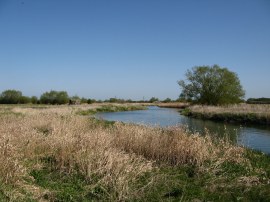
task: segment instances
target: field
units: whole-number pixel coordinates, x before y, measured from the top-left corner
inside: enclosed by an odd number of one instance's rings
[[[250,123],[263,124],[270,124],[270,105],[266,104],[236,104],[238,105],[218,106],[207,106],[197,105],[191,106],[181,112],[185,115],[190,116],[197,118],[209,119],[214,120],[230,122]]]
[[[0,201],[205,201],[267,201],[270,197],[270,157],[232,144],[228,140],[215,138],[210,135],[202,136],[195,134],[191,134],[183,127],[173,127],[163,128],[142,126],[97,120],[88,116],[84,116],[103,109],[116,108],[123,110],[131,110],[141,106],[127,105],[123,106],[119,105],[108,106],[100,105],[65,106],[9,106],[5,105],[0,107]]]

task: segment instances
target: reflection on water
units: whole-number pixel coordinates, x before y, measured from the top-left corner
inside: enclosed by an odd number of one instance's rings
[[[95,116],[98,118],[114,121],[121,121],[127,123],[133,123],[156,126],[163,126],[161,127],[176,125],[186,125],[190,131],[194,132],[198,132],[204,134],[206,128],[211,134],[215,134],[219,136],[228,136],[233,141],[239,144],[255,149],[260,150],[266,153],[270,153],[270,126],[250,126],[235,124],[229,124],[221,122],[217,122],[206,120],[196,119],[187,117],[180,115],[178,109],[174,109],[154,107],[149,107],[149,110],[132,111],[120,112],[104,113],[100,113]]]

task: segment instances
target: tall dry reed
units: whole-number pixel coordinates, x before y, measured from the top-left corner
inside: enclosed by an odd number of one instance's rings
[[[268,104],[235,104],[237,105],[219,106],[211,106],[195,105],[190,107],[190,109],[193,113],[194,112],[205,114],[221,114],[225,113],[236,114],[245,114],[250,113],[255,114],[260,117],[265,117],[270,119],[270,105]]]
[[[115,125],[113,141],[117,148],[120,148],[129,153],[134,153],[138,155],[141,155],[150,160],[175,166],[188,164],[189,165],[197,166],[203,168],[206,162],[212,162],[213,165],[217,166],[226,161],[240,163],[244,162],[243,154],[245,150],[241,147],[232,145],[228,140],[218,140],[214,137],[212,137],[208,134],[204,136],[197,134],[191,134],[183,127],[156,128],[134,125],[124,125],[119,123]]]
[[[13,115],[0,117],[1,124],[0,127],[0,146],[1,157],[0,176],[2,183],[10,184],[15,186],[17,181],[21,180],[20,184],[23,183],[22,173],[25,177],[32,169],[42,168],[46,158],[52,169],[57,169],[62,172],[71,173],[78,172],[84,175],[91,185],[93,190],[97,186],[109,191],[107,198],[111,200],[123,200],[132,194],[133,190],[130,189],[130,184],[134,183],[142,173],[152,170],[152,163],[140,157],[127,153],[111,146],[112,138],[108,132],[101,127],[90,122],[87,118],[71,115],[66,116],[54,114],[41,113],[33,115],[19,116]],[[97,182],[92,183],[92,178],[99,179]]]
[[[26,178],[31,179],[29,175],[30,171],[34,169],[41,169],[45,166],[67,173],[80,173],[86,178],[90,185],[90,189],[95,189],[95,187],[102,187],[107,194],[107,200],[126,200],[133,195],[136,195],[137,191],[132,189],[132,184],[136,183],[140,176],[147,172],[152,170],[154,162],[163,163],[174,166],[185,165],[185,164],[197,166],[203,168],[206,162],[212,162],[216,169],[223,161],[233,161],[237,163],[243,161],[243,148],[232,145],[226,142],[218,142],[214,140],[209,136],[200,136],[197,134],[189,135],[183,127],[155,128],[117,123],[109,127],[105,127],[101,124],[87,117],[75,115],[73,108],[64,107],[60,107],[58,111],[57,108],[47,109],[23,109],[17,108],[13,111],[24,115],[8,114],[4,114],[0,115],[0,150],[1,154],[0,175],[0,182],[14,186],[24,184],[26,191],[34,192],[27,184]],[[37,193],[42,194],[40,190]]]

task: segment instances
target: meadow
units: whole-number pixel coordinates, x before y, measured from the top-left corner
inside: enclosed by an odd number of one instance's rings
[[[60,106],[28,106],[6,105],[0,106],[0,201],[175,201],[252,201],[256,200],[267,201],[270,197],[270,156],[231,144],[228,139],[219,139],[209,134],[202,136],[198,134],[192,134],[184,127],[172,127],[164,128],[143,126],[98,120],[85,115],[100,111],[107,111],[111,108],[120,110],[131,110],[142,106],[132,105],[98,105]]]

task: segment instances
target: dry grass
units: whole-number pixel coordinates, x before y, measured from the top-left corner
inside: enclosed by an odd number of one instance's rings
[[[170,103],[162,103],[156,104],[160,107],[173,108],[181,108],[179,109],[185,108],[191,105],[189,104],[191,103],[177,102],[174,102]]]
[[[197,134],[189,135],[184,128],[178,127],[172,127],[165,129],[117,123],[113,126],[106,127],[89,118],[75,115],[76,110],[82,107],[52,107],[44,109],[21,108],[15,107],[12,111],[18,113],[22,113],[23,117],[15,114],[0,114],[0,181],[5,184],[15,186],[24,184],[26,191],[31,192],[35,197],[39,197],[47,190],[29,188],[28,183],[24,179],[31,179],[29,172],[34,169],[38,169],[44,166],[44,159],[53,168],[66,173],[80,173],[91,183],[94,178],[98,177],[98,181],[91,185],[90,189],[94,189],[96,185],[103,187],[109,200],[125,200],[138,192],[131,188],[131,184],[135,183],[142,174],[152,170],[155,162],[174,166],[185,165],[192,165],[205,170],[205,163],[211,162],[212,170],[217,170],[223,162],[248,163],[243,156],[244,149],[237,146],[233,146],[227,142],[218,142],[212,139],[209,135],[201,136]]]
[[[205,114],[221,114],[225,113],[236,114],[244,114],[251,113],[261,117],[266,117],[270,118],[270,105],[258,104],[236,104],[238,105],[219,106],[209,106],[195,105],[190,107],[191,111]]]
[[[30,171],[27,165],[32,164],[30,168],[34,168],[43,167],[42,163],[45,159],[49,159],[52,167],[66,173],[79,172],[91,181],[92,176],[99,176],[99,182],[96,183],[103,187],[109,187],[114,190],[109,198],[121,200],[130,195],[129,184],[133,181],[142,173],[151,170],[152,166],[151,163],[140,157],[122,151],[113,147],[112,142],[112,136],[105,130],[101,127],[92,125],[87,118],[71,115],[62,115],[47,113],[42,113],[33,115],[19,116],[12,115],[6,116],[0,116],[0,133],[1,137],[0,142],[1,161],[0,170],[0,176],[2,183],[15,185],[22,182],[23,176],[27,177],[26,170]]]
[[[247,123],[260,124],[270,124],[270,105],[258,104],[236,104],[238,105],[218,106],[209,106],[195,105],[188,108],[182,111],[182,114],[193,117],[213,120],[229,122]]]

